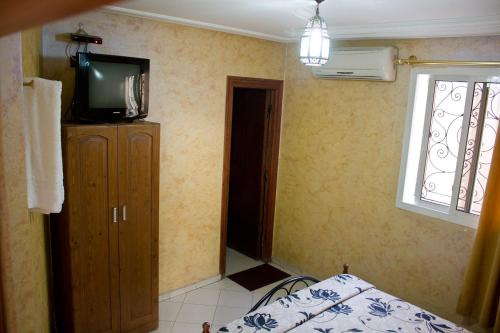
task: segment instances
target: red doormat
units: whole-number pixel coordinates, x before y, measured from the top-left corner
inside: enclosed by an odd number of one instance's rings
[[[259,266],[227,276],[227,277],[243,287],[251,291],[255,290],[268,285],[286,278],[290,276],[290,275],[268,264],[264,264]]]

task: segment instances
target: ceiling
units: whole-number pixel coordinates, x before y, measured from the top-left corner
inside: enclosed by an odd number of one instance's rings
[[[393,38],[409,38],[500,35],[500,0],[326,0],[320,7],[321,14],[328,22],[331,36],[338,39]],[[108,6],[105,10],[136,16],[144,17],[234,33],[283,42],[297,41],[306,22],[314,13],[315,4],[314,0],[138,0],[119,2],[113,6]]]

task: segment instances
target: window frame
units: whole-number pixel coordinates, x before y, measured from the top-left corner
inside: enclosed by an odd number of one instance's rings
[[[455,187],[460,186],[462,175],[462,169],[466,147],[464,143],[467,139],[468,131],[462,130],[459,151],[457,158],[451,202],[448,207],[439,204],[426,201],[420,198],[422,187],[429,138],[427,134],[429,130],[434,98],[435,81],[462,81],[468,84],[462,128],[468,128],[473,100],[474,86],[476,82],[493,82],[500,83],[500,68],[435,67],[419,67],[411,69],[406,118],[402,143],[402,151],[396,201],[396,207],[464,226],[476,229],[479,217],[471,213],[459,211],[456,206],[459,190]],[[424,116],[422,133],[413,129],[414,113],[416,108],[417,82],[418,75],[428,75],[428,82]],[[414,182],[407,184],[408,161],[412,134],[421,136],[420,143],[420,148],[414,148],[413,156],[418,149],[418,162],[416,178]],[[413,198],[405,197],[405,189],[407,185],[412,192]]]

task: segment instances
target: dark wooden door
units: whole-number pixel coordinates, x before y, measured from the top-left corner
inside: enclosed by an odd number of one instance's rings
[[[265,193],[265,173],[264,160],[265,154],[267,119],[267,105],[268,97],[266,89],[235,88],[233,102],[230,171],[228,211],[228,246],[244,254],[257,259],[261,257],[262,247],[262,206]]]
[[[231,164],[234,157],[233,136],[239,132],[233,129],[233,119],[241,102],[235,100],[235,91],[242,89],[248,89],[260,92],[257,105],[265,104],[265,110],[266,118],[258,124],[259,128],[265,127],[262,140],[257,143],[263,145],[262,151],[263,159],[261,165],[260,195],[262,199],[260,205],[254,205],[253,215],[256,211],[261,218],[257,231],[257,236],[252,236],[259,239],[253,247],[257,246],[254,253],[261,252],[260,259],[268,263],[272,256],[272,248],[275,200],[278,164],[281,121],[281,112],[283,89],[283,80],[275,80],[229,76],[227,80],[226,110],[225,119],[224,148],[221,217],[220,256],[219,261],[220,273],[224,275],[226,270],[226,246],[231,243],[229,232],[229,216],[231,177],[235,175]],[[238,231],[238,226],[231,226],[231,234],[242,238],[241,231]],[[265,90],[265,99],[262,93]],[[232,215],[236,215],[233,210]],[[235,189],[233,185],[233,194]]]
[[[66,297],[60,305],[65,313],[59,319],[63,321],[62,326],[65,332],[91,333],[120,332],[120,303],[118,261],[118,223],[113,219],[114,208],[118,206],[116,160],[117,162],[117,126],[66,126],[63,131],[64,168],[66,196],[62,218],[54,221],[60,237],[55,241],[68,244],[68,248],[60,248],[57,254],[60,258],[59,269],[69,269],[68,274],[62,274],[56,289],[62,288]],[[64,256],[70,256],[65,261]]]
[[[158,219],[159,163],[159,124],[142,124],[119,125],[118,133],[119,204],[120,208],[119,241],[121,308],[121,322],[122,332],[145,332],[155,329],[158,323]]]

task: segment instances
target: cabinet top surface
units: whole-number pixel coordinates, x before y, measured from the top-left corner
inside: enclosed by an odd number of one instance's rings
[[[94,127],[101,126],[105,127],[114,126],[127,126],[148,125],[155,125],[159,126],[160,124],[156,122],[144,121],[132,121],[134,122],[130,122],[100,123],[87,123],[67,122],[63,122],[62,125],[64,127]]]

